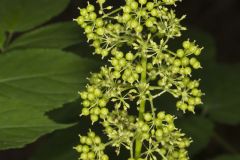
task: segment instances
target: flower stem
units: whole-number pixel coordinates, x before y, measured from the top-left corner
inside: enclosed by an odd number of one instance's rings
[[[147,59],[143,53],[143,56],[141,62],[143,68],[143,72],[141,74],[141,83],[146,83],[147,69]],[[140,154],[141,154],[142,146],[141,137],[140,137],[136,139],[135,154],[135,158],[139,158]],[[139,109],[139,121],[143,120],[143,115],[145,111],[146,98],[144,98],[146,97],[142,98]]]

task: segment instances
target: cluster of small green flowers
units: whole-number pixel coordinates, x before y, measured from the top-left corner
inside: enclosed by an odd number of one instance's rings
[[[160,155],[163,159],[172,160],[185,160],[189,159],[188,156],[186,148],[190,146],[191,140],[183,136],[186,136],[182,133],[175,127],[174,122],[175,117],[171,115],[167,114],[164,113],[166,112],[159,112],[155,118],[151,113],[145,113],[144,116],[144,120],[142,121],[138,121],[137,124],[137,129],[145,145],[145,152],[143,152],[141,157],[144,159],[149,159],[150,157],[153,159],[157,159],[158,155]]]
[[[105,148],[105,145],[101,142],[101,138],[94,133],[95,132],[89,131],[88,134],[88,136],[80,136],[80,142],[81,144],[75,147],[76,151],[80,153],[80,159],[85,160],[93,160],[97,159],[102,160],[109,160],[109,157],[103,152]]]
[[[82,115],[87,116],[90,114],[91,114],[91,118],[92,122],[96,122],[99,118],[100,115],[102,119],[103,118],[108,115],[108,111],[109,112],[107,108],[106,107],[108,101],[106,97],[104,97],[101,90],[95,86],[87,86],[87,91],[86,91],[80,93],[82,99],[84,100],[82,104],[83,104],[84,108],[82,110]]]
[[[112,146],[119,148],[116,150],[119,154],[121,145],[123,145],[128,148],[131,148],[136,137],[140,138],[145,147],[140,159],[143,160],[148,160],[150,157],[155,159],[160,156],[169,160],[173,159],[184,160],[189,159],[186,148],[190,146],[191,140],[183,136],[186,136],[182,133],[175,127],[174,122],[175,117],[172,116],[163,112],[159,112],[156,117],[153,117],[151,113],[145,113],[143,120],[136,119],[136,117],[130,115],[124,110],[120,111],[116,109],[112,111],[109,115],[102,123],[105,128],[105,132],[112,141]],[[129,160],[133,160],[135,159],[129,158]]]
[[[110,146],[117,148],[117,153],[121,152],[119,147],[123,146],[130,151],[130,160],[149,160],[161,158],[171,160],[189,160],[186,148],[190,145],[191,140],[178,130],[174,124],[174,117],[163,112],[159,112],[156,117],[156,109],[153,105],[153,100],[165,93],[169,93],[179,99],[176,105],[176,107],[184,112],[189,111],[194,113],[195,106],[202,104],[201,97],[203,94],[199,88],[199,80],[192,80],[191,77],[192,70],[201,68],[201,64],[196,57],[200,55],[202,50],[196,43],[188,40],[183,42],[182,47],[175,52],[170,50],[167,44],[171,39],[181,36],[181,31],[187,29],[179,24],[186,17],[177,18],[175,14],[174,10],[168,8],[169,5],[176,5],[177,0],[154,0],[150,1],[144,0],[126,0],[126,4],[119,8],[115,9],[111,6],[105,6],[105,0],[96,0],[100,8],[98,13],[93,5],[88,3],[87,7],[80,9],[80,15],[76,20],[79,25],[84,29],[89,42],[95,49],[95,53],[102,56],[102,58],[107,57],[109,62],[106,66],[102,67],[99,73],[93,73],[90,78],[86,90],[79,93],[83,101],[83,107],[81,115],[90,116],[93,123],[99,121],[104,126],[104,133],[109,137],[109,142],[103,147]],[[81,153],[80,160],[91,159],[87,154],[93,152],[83,152],[81,148],[85,145],[85,141],[75,149]],[[129,114],[129,108],[136,109],[140,112],[138,117]],[[87,144],[90,148],[94,148],[95,143]],[[94,158],[100,160],[103,158],[97,154]]]
[[[135,117],[133,116],[128,115],[127,111],[123,110],[118,110],[117,108],[111,112],[108,116],[102,123],[102,124],[105,128],[104,131],[108,138],[112,140],[112,144],[111,145],[116,148],[117,148],[116,151],[119,155],[120,149],[120,148],[123,144],[126,147],[131,148],[133,144],[133,140],[135,136],[136,128]]]
[[[199,88],[199,80],[190,80],[192,69],[200,69],[201,65],[199,61],[192,55],[199,56],[202,49],[195,45],[195,42],[185,41],[184,40],[183,45],[183,49],[179,49],[175,54],[167,49],[165,53],[154,51],[157,53],[155,58],[154,56],[153,61],[154,66],[151,66],[151,70],[148,75],[154,80],[159,77],[158,84],[160,90],[164,90],[172,94],[175,98],[181,97],[181,100],[177,102],[177,108],[182,110],[184,112],[187,110],[193,112],[196,105],[201,105],[201,97],[203,94]]]

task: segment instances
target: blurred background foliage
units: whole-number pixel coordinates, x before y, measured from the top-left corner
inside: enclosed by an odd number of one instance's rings
[[[99,67],[100,59],[91,55],[93,50],[88,45],[81,29],[71,20],[78,16],[77,6],[85,6],[88,1],[78,0],[0,0],[0,123],[0,160],[76,160],[78,155],[74,151],[72,147],[78,144],[78,134],[86,132],[90,124],[88,119],[78,117],[81,105],[77,92],[85,86],[87,77],[91,71],[95,71]],[[167,96],[163,97],[157,103],[161,109],[178,115],[177,125],[186,133],[192,137],[194,141],[190,148],[190,154],[193,160],[240,160],[240,84],[240,57],[239,52],[240,48],[239,41],[240,33],[239,29],[240,25],[240,0],[184,0],[177,8],[178,15],[187,14],[188,18],[184,23],[190,29],[184,33],[182,38],[171,42],[172,49],[181,44],[182,40],[189,38],[197,40],[200,45],[205,47],[204,53],[201,58],[204,69],[194,75],[202,78],[202,88],[206,94],[203,105],[199,107],[195,116],[188,114],[184,116],[180,113],[175,111],[174,100]],[[118,6],[125,1],[108,0],[112,4]],[[108,150],[109,154],[114,155],[113,150]],[[99,126],[95,125],[96,130],[100,130]],[[125,159],[123,157],[113,159]]]

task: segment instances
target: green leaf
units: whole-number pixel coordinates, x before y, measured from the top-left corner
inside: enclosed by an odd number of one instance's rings
[[[240,160],[240,155],[224,155],[220,156],[214,159],[215,160]]]
[[[80,27],[73,22],[66,22],[62,23],[59,23],[46,26],[24,34],[15,40],[9,47],[10,49],[15,48],[57,48],[62,49],[67,47],[81,42],[85,40],[85,39],[81,37],[84,37],[81,32]]]
[[[32,155],[30,159],[31,160],[76,160],[78,157],[78,153],[72,148],[77,145],[78,145],[79,140],[79,136],[77,135],[83,130],[83,126],[82,128],[80,123],[78,126],[71,127],[71,128],[55,132],[46,138],[46,140],[42,142],[39,146],[37,146],[36,150]],[[86,128],[85,131],[87,128],[86,126]]]
[[[225,65],[221,64],[223,65],[212,65],[206,66],[205,76],[204,76],[202,85],[204,88],[204,92],[206,92],[206,96],[204,96],[204,104],[211,118],[218,122],[235,125],[240,123],[240,98],[239,100],[240,90],[239,86],[240,78],[239,72],[240,66],[240,64],[232,65]]]
[[[9,52],[0,56],[0,62],[1,66],[0,71],[0,99],[8,98],[10,102],[11,101],[20,101],[30,106],[32,105],[37,106],[39,110],[48,111],[62,106],[64,103],[71,102],[77,98],[78,96],[77,92],[85,86],[86,78],[89,72],[95,69],[97,65],[95,61],[80,57],[76,55],[69,53],[53,49],[30,49],[26,50],[15,51]]]
[[[57,124],[44,116],[45,112],[60,107],[67,102],[71,102],[78,97],[77,91],[85,86],[86,78],[87,74],[96,68],[96,62],[92,60],[86,59],[73,54],[53,49],[29,49],[25,50],[15,51],[0,55],[0,62],[1,66],[0,71],[0,143],[0,149],[18,148],[34,141],[39,137],[56,129],[66,127],[66,125]]]
[[[212,135],[214,126],[212,122],[207,119],[203,117],[197,116],[190,116],[192,117],[183,118],[178,120],[178,128],[181,128],[183,131],[185,133],[193,139],[193,143],[191,145],[189,150],[192,155],[196,154],[197,153],[207,146],[208,143]]]
[[[70,126],[69,124],[58,124],[49,119],[48,117],[43,115],[43,112],[39,111],[38,106],[32,107],[34,106],[29,106],[19,101],[15,100],[10,101],[9,99],[5,98],[6,99],[1,98],[0,101],[1,106],[0,111],[0,150],[3,150],[13,148],[20,148],[25,146],[25,145],[35,141],[36,139],[45,134],[54,131],[54,130],[64,128]]]
[[[33,28],[49,20],[53,17],[57,15],[65,9],[69,2],[69,0],[36,0],[38,1],[32,0],[1,0],[0,3],[0,15],[1,19],[0,21],[0,25],[5,31],[12,32],[16,32],[25,31]]]

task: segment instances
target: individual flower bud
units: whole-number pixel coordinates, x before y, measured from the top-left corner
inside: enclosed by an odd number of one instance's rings
[[[101,108],[100,114],[104,117],[108,115],[109,111],[107,108]]]
[[[139,24],[136,28],[135,26],[135,31],[138,33],[142,32],[143,28],[143,26]]]
[[[88,12],[92,12],[96,9],[95,8],[93,5],[89,4],[88,3],[87,10]]]
[[[158,119],[163,120],[165,117],[165,112],[159,112],[157,115]]]
[[[103,96],[102,95],[102,91],[98,88],[97,87],[94,91],[94,95],[97,97]]]
[[[189,64],[189,58],[187,57],[185,57],[181,59],[181,64],[184,66],[188,66]]]
[[[145,23],[146,26],[150,28],[151,26],[152,28],[154,24],[152,20],[151,19],[147,19],[147,21]]]
[[[191,53],[195,53],[198,49],[197,46],[196,46],[193,44],[192,43],[189,49],[189,50]]]
[[[105,3],[107,1],[105,0],[97,0],[97,1],[100,5]]]
[[[88,100],[84,100],[82,103],[83,106],[85,107],[89,107],[90,106],[90,102]]]
[[[96,33],[101,36],[104,35],[105,31],[104,28],[97,28]]]
[[[191,74],[192,70],[190,67],[186,67],[185,69],[184,67],[184,74],[189,75]]]
[[[93,160],[95,157],[95,153],[93,152],[89,152],[87,155],[87,156],[89,160]]]
[[[200,69],[201,67],[201,66],[200,62],[196,62],[192,65],[194,69]]]
[[[134,55],[130,52],[129,51],[126,55],[126,59],[129,61],[132,61],[134,59]]]
[[[87,92],[81,92],[80,94],[81,98],[85,100],[86,98],[87,100]]]
[[[184,41],[182,45],[183,45],[183,48],[188,49],[191,47],[191,42],[189,41]]]
[[[176,58],[173,62],[173,65],[177,67],[181,66],[182,62],[181,64],[181,60],[177,59]]]
[[[124,55],[123,52],[117,51],[115,55],[116,58],[119,59],[123,58]]]
[[[143,68],[142,65],[138,64],[136,67],[136,72],[138,73],[142,73],[143,72]]]
[[[82,145],[79,145],[75,147],[73,148],[78,152],[82,152]]]
[[[138,3],[134,1],[130,4],[131,8],[131,9],[136,10],[138,9]]]
[[[152,9],[151,11],[151,15],[155,17],[159,16],[157,15],[159,14],[157,9]]]
[[[178,49],[177,51],[177,55],[180,59],[181,58],[185,55],[185,53],[183,49]]]
[[[152,120],[152,114],[150,113],[145,113],[144,116],[144,120],[147,121],[147,122]]]
[[[85,153],[88,153],[90,150],[89,146],[85,145],[82,147],[82,151]],[[85,142],[86,144],[87,137],[85,137]]]
[[[82,25],[85,21],[83,16],[79,16],[76,20],[79,25]]]
[[[149,127],[146,123],[144,124],[143,125],[141,129],[143,132],[148,132],[150,128]]]
[[[90,118],[93,123],[97,121],[98,121],[98,116],[93,114],[91,114]]]
[[[154,8],[154,3],[152,2],[148,2],[146,6],[149,12],[150,11]]]
[[[138,0],[141,5],[143,5],[147,3],[147,0]]]
[[[80,156],[81,159],[83,160],[87,159],[87,153],[82,153]]]
[[[102,27],[104,23],[102,19],[100,18],[98,18],[98,20],[97,18],[95,22],[96,26],[97,27]]]
[[[89,109],[84,107],[82,110],[82,113],[81,114],[85,116],[88,116],[90,112],[89,113]]]
[[[197,56],[199,56],[201,53],[203,48],[198,48],[195,52],[194,54]]]
[[[93,12],[92,11],[89,15],[89,16],[91,20],[95,20],[97,18],[97,14]]]
[[[85,8],[80,10],[80,14],[83,16],[87,16],[88,14],[87,8],[86,10]]]
[[[123,12],[126,13],[130,13],[132,10],[130,6],[124,6],[123,8]]]

